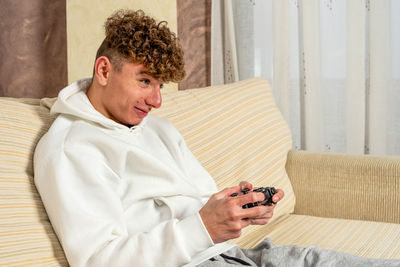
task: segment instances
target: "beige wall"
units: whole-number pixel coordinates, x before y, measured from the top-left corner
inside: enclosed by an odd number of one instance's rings
[[[93,66],[96,51],[101,42],[104,38],[104,29],[103,27],[105,19],[116,10],[122,8],[137,9],[141,9],[149,15],[157,19],[158,21],[163,20],[167,21],[171,30],[177,33],[177,15],[176,0],[121,0],[117,1],[97,0],[87,0],[83,1],[77,0],[67,0],[67,28],[68,60],[68,79],[69,83],[81,78],[92,76]],[[177,84],[171,83],[166,85],[164,90],[177,90]]]

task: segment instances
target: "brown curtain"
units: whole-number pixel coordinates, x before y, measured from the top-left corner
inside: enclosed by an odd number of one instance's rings
[[[211,0],[177,0],[178,28],[178,34],[184,50],[185,68],[187,75],[185,79],[179,83],[179,90],[208,86],[210,85],[211,77],[210,67],[211,51]]]
[[[39,98],[47,96],[56,96],[59,90],[67,85],[67,57],[66,22],[66,0],[1,0],[0,17],[0,96],[23,97],[32,97]],[[180,89],[208,86],[210,82],[210,48],[211,0],[177,0],[178,12],[178,33],[185,51],[185,59],[187,76],[179,85]]]
[[[1,0],[0,15],[0,96],[19,97],[31,97],[36,98],[56,96],[59,90],[63,88],[67,83],[67,52],[66,29],[66,4],[65,0]]]

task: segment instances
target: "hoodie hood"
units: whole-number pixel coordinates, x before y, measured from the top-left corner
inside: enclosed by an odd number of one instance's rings
[[[127,126],[116,122],[106,117],[95,109],[88,98],[86,93],[92,82],[92,78],[87,78],[76,81],[63,89],[59,92],[58,97],[56,101],[50,110],[51,114],[63,114],[70,115],[92,122],[99,124],[106,128],[113,129],[126,129]],[[139,124],[131,128],[136,128],[144,125],[147,118],[145,117],[140,124]]]

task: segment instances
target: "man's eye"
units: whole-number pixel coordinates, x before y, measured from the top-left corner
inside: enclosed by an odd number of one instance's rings
[[[146,79],[142,79],[141,82],[142,83],[147,85],[150,84],[150,80]]]

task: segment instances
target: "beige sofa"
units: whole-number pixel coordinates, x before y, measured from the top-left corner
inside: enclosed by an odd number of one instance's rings
[[[247,180],[258,186],[274,186],[285,189],[285,199],[278,205],[273,219],[267,226],[254,226],[247,228],[239,239],[233,241],[244,247],[252,247],[267,236],[278,244],[294,244],[304,246],[317,246],[346,252],[361,256],[379,258],[400,258],[400,157],[388,157],[358,156],[292,151],[290,132],[275,104],[268,82],[262,79],[250,79],[233,84],[175,92],[164,92],[164,106],[153,114],[170,119],[181,132],[192,151],[215,179],[220,188],[235,184],[242,180]],[[0,98],[0,266],[68,266],[59,242],[54,233],[34,184],[32,164],[32,156],[36,143],[49,127],[54,118],[47,109],[52,103],[51,99],[40,100],[26,99]]]

